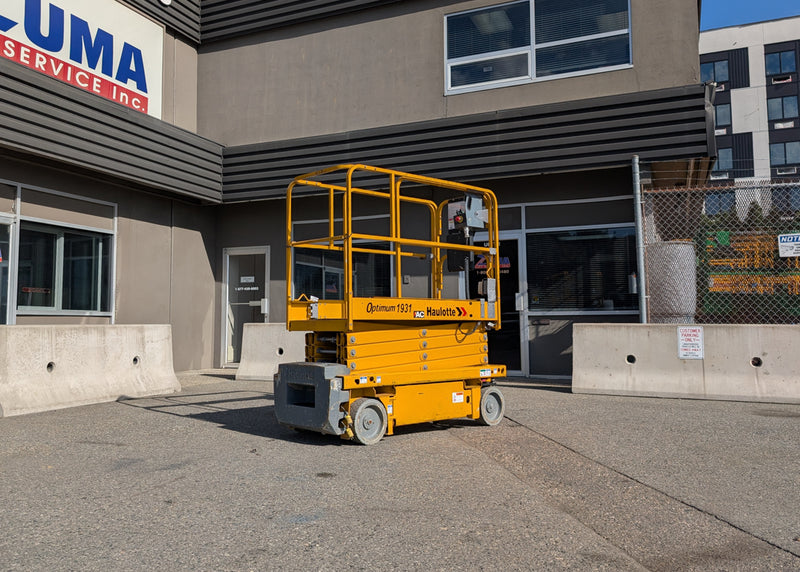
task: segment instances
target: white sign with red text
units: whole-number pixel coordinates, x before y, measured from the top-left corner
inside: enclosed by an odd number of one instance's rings
[[[704,351],[703,326],[678,326],[678,355],[679,359],[704,359]]]
[[[164,28],[114,0],[3,0],[0,4],[0,57],[138,111],[161,118]]]

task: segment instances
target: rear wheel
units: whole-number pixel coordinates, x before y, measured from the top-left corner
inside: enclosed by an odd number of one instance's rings
[[[350,409],[350,414],[353,421],[353,431],[354,435],[353,440],[364,445],[371,445],[376,443],[382,439],[386,432],[388,425],[388,418],[386,410],[381,401],[377,399],[367,398],[359,398],[352,403]]]
[[[504,401],[504,397],[498,388],[490,386],[482,387],[481,393],[480,412],[480,422],[485,425],[490,426],[498,425],[503,420],[505,406]]]

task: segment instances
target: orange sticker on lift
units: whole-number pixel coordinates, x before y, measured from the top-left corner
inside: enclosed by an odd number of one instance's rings
[[[455,403],[463,403],[464,401],[464,392],[453,392],[452,397],[452,402]]]

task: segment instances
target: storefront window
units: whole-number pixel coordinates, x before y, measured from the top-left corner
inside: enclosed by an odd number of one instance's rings
[[[576,311],[623,310],[638,310],[638,298],[634,290],[636,266],[635,241],[635,231],[633,227],[619,228],[564,231],[548,233],[531,233],[527,235],[527,256],[529,309],[533,311],[556,310]]]
[[[18,281],[18,306],[24,307],[54,308],[55,273],[55,259],[57,235],[53,233],[36,231],[26,227],[20,234],[19,274]]]
[[[109,296],[110,282],[110,237],[99,233],[81,232],[24,223],[20,230],[20,237],[17,305],[20,310],[43,309],[58,311],[95,311],[106,312],[110,310]]]
[[[104,310],[108,308],[108,281],[109,253],[107,237],[64,233],[63,238],[64,253],[63,274],[63,288],[62,309],[69,310]]]

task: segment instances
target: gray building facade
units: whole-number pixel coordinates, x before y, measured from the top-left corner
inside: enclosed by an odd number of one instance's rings
[[[327,165],[358,162],[482,185],[493,189],[501,202],[501,238],[508,271],[502,284],[504,327],[493,346],[512,371],[525,375],[568,377],[571,372],[571,325],[577,321],[638,321],[637,299],[628,285],[635,268],[631,158],[636,155],[653,165],[689,166],[692,159],[715,157],[712,93],[700,81],[698,1],[591,0],[453,1],[260,2],[109,0],[13,0],[0,10],[0,179],[1,320],[8,324],[65,323],[171,323],[173,330],[175,368],[181,370],[237,365],[243,322],[285,320],[284,191],[292,177]],[[407,281],[425,291],[425,277],[411,269]],[[324,275],[322,263],[306,262]]]

